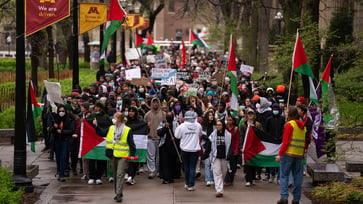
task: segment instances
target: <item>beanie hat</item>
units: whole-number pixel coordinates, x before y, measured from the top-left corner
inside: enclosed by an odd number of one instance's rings
[[[207,96],[212,95],[210,96],[214,96],[214,95],[213,91],[208,91],[206,95]]]
[[[297,101],[299,101],[303,104],[305,104],[305,98],[303,97],[299,97],[298,96]]]
[[[66,110],[67,110],[71,111],[72,109],[71,105],[67,103],[64,105],[64,106]]]
[[[259,95],[256,95],[253,97],[253,101],[256,102],[258,101],[259,97]]]
[[[281,93],[285,92],[285,87],[282,85],[278,85],[276,89],[277,92],[280,93]]]

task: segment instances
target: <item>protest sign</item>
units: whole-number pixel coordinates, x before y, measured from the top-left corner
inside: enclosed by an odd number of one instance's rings
[[[222,84],[224,79],[224,73],[222,72],[220,72],[215,74],[210,78],[212,78],[216,79],[219,84]]]
[[[248,65],[242,64],[240,68],[240,71],[243,73],[251,73],[252,74],[254,70],[254,67]]]
[[[140,56],[139,57],[139,52],[141,53],[140,49],[138,53],[138,49],[137,51],[138,48],[127,48],[126,51],[125,55],[128,60],[139,60]]]
[[[146,86],[148,84],[149,80],[148,78],[134,78],[130,81],[132,81],[132,85],[133,84],[136,86],[142,85]]]
[[[155,63],[155,55],[147,55],[146,59],[147,63]]]
[[[140,68],[133,68],[135,69],[130,69],[125,71],[126,79],[127,80],[132,80],[134,78],[141,78],[141,72]]]
[[[175,69],[167,69],[153,68],[152,71],[152,79],[154,79],[156,83],[160,83],[163,85],[175,85],[176,81],[176,73],[177,73]]]
[[[167,65],[164,54],[157,54],[159,55],[155,55],[155,68],[167,68]]]
[[[44,80],[44,84],[46,88],[48,94],[47,96],[47,100],[51,103],[65,104],[61,97],[61,87],[60,83],[56,82],[49,82],[46,80]]]
[[[178,71],[176,75],[176,77],[177,79],[186,80],[188,75],[188,72],[184,71]]]
[[[211,77],[211,73],[210,72],[200,71],[199,73],[198,71],[199,78],[198,76],[198,80],[204,80],[209,81]]]

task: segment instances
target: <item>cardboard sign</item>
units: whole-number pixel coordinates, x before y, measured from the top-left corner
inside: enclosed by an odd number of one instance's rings
[[[149,80],[148,78],[134,78],[130,81],[132,81],[132,85],[133,84],[136,86],[142,85],[146,86],[148,84]]]
[[[126,51],[125,55],[128,60],[139,60],[140,56],[139,57],[139,53],[141,53],[141,50],[138,51],[137,49],[139,48],[127,48]]]
[[[243,73],[251,73],[252,74],[254,70],[254,67],[248,65],[242,64],[240,68],[240,71]]]
[[[140,68],[133,68],[135,69],[130,69],[125,71],[126,79],[127,80],[131,80],[135,78],[141,78],[141,72]]]
[[[219,84],[222,84],[224,79],[224,73],[222,72],[220,72],[215,74],[210,78],[212,78],[216,79]]]
[[[65,104],[61,97],[61,87],[60,83],[56,82],[49,82],[46,80],[44,80],[44,84],[46,88],[48,94],[47,96],[47,100],[51,103]]]
[[[155,63],[155,55],[147,55],[146,59],[147,63]]]

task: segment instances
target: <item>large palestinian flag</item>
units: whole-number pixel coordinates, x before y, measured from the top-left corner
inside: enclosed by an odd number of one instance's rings
[[[105,156],[106,145],[105,138],[102,137],[97,135],[95,130],[85,119],[81,124],[81,134],[80,141],[79,158],[91,159],[102,160],[108,160],[108,157]]]
[[[275,157],[277,156],[281,146],[281,140],[274,138],[261,130],[253,126],[248,126],[247,131],[245,137],[243,148],[243,159],[245,165],[263,167],[279,167],[280,163],[275,161]]]
[[[130,162],[146,162],[147,144],[147,140],[148,128],[147,123],[143,122],[142,123],[135,125],[134,125],[130,128],[132,128],[133,137],[136,148],[136,155],[139,159],[136,161],[130,160]]]

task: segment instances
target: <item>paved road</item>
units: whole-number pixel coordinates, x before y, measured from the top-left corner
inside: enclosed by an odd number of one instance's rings
[[[174,184],[161,184],[161,180],[157,178],[151,180],[147,179],[147,173],[140,174],[136,178],[137,184],[132,186],[126,185],[124,191],[124,199],[123,203],[133,203],[137,204],[148,203],[168,204],[175,203],[233,203],[244,203],[248,204],[263,203],[275,203],[279,198],[279,186],[274,183],[269,183],[265,181],[258,181],[251,187],[245,187],[241,169],[238,169],[234,185],[225,188],[224,197],[216,199],[214,187],[206,187],[204,181],[204,175],[196,181],[196,191],[188,192],[183,188],[184,184],[183,179],[176,180]],[[56,169],[55,161],[51,161],[46,157],[49,155],[39,152],[44,144],[36,144],[36,153],[33,153],[28,150],[28,155],[27,162],[39,165],[39,174],[32,180],[37,190],[42,189],[43,191],[37,204],[50,203],[50,204],[67,203],[90,203],[101,204],[116,203],[113,199],[114,195],[113,184],[108,183],[107,178],[103,178],[104,184],[100,185],[88,185],[86,181],[81,181],[79,176],[70,176],[65,183],[58,182],[54,176]],[[0,158],[4,164],[8,165],[12,163],[13,153],[13,146],[0,146],[1,153]],[[310,177],[304,177],[304,184],[305,188],[311,188]],[[311,203],[305,196],[300,203]]]

